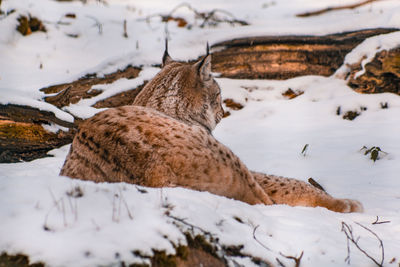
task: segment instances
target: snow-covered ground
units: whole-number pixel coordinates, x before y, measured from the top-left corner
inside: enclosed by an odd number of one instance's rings
[[[219,239],[221,245],[243,245],[242,253],[262,258],[278,266],[277,258],[289,267],[295,263],[279,254],[298,256],[303,251],[302,266],[345,266],[348,254],[345,234],[341,231],[343,222],[351,225],[361,247],[379,262],[381,258],[381,249],[375,236],[356,223],[366,226],[379,236],[384,246],[385,266],[397,266],[400,261],[400,97],[394,94],[360,95],[351,90],[341,78],[346,70],[346,64],[332,77],[307,76],[282,81],[217,79],[222,89],[222,98],[231,98],[245,106],[241,111],[234,111],[216,127],[214,135],[236,153],[250,169],[305,180],[311,176],[323,185],[328,192],[337,197],[359,199],[365,207],[364,214],[339,214],[320,208],[250,205],[207,193],[181,189],[145,189],[126,184],[95,184],[58,176],[69,146],[52,151],[54,157],[36,160],[28,163],[0,164],[0,252],[27,254],[32,261],[42,261],[51,266],[87,266],[115,264],[119,261],[138,262],[144,261],[131,252],[137,249],[150,256],[155,248],[173,253],[173,245],[185,244],[184,232],[188,230],[185,225],[173,224],[174,219],[165,215],[166,209],[172,215],[209,232]],[[134,87],[158,71],[151,66],[160,62],[166,29],[158,16],[145,21],[148,15],[169,12],[183,1],[109,0],[107,6],[98,1],[78,2],[60,2],[48,0],[3,0],[1,8],[5,12],[15,8],[14,14],[0,16],[0,103],[26,104],[54,112],[63,120],[73,120],[69,112],[86,117],[95,112],[89,107],[95,100],[85,100],[61,110],[44,102],[39,88],[57,83],[72,81],[88,73],[104,74],[131,65],[145,64],[142,73],[134,80],[119,80],[110,85],[96,85],[105,91],[97,99]],[[200,12],[218,8],[231,12],[237,19],[249,21],[250,26],[220,25],[216,27],[199,28],[190,10],[183,8],[174,13],[194,25],[191,29],[179,28],[174,21],[168,23],[170,54],[177,59],[193,59],[204,53],[206,41],[212,43],[236,37],[277,34],[322,34],[376,27],[400,27],[400,3],[396,0],[379,1],[356,9],[337,11],[310,18],[297,18],[296,14],[321,8],[359,2],[351,0],[289,0],[239,1],[208,0],[204,1],[187,1]],[[397,32],[368,39],[345,58],[347,63],[358,62],[366,55],[364,64],[376,51],[400,45],[400,36]],[[24,37],[15,30],[20,14],[30,14],[43,20],[47,30]],[[350,266],[374,266],[372,261],[350,243]],[[361,151],[362,146],[378,146],[387,153],[374,162]],[[339,106],[342,113],[352,110],[362,114],[353,121],[344,120],[335,113]],[[281,96],[289,88],[305,93],[290,101]],[[247,267],[252,265],[248,258],[231,258]],[[123,20],[127,21],[127,39],[123,35]],[[373,224],[377,217],[386,224]],[[77,18],[66,18],[67,13],[74,13]],[[381,109],[381,103],[388,103],[388,109]],[[301,152],[306,143],[308,147],[304,156]],[[79,35],[73,39],[68,34]]]

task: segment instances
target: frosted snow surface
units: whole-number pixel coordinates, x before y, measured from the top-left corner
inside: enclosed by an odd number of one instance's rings
[[[298,257],[303,250],[302,266],[348,266],[345,260],[348,255],[346,238],[341,230],[342,222],[351,225],[361,247],[379,262],[381,258],[379,243],[373,234],[355,223],[360,223],[375,232],[384,243],[384,266],[398,266],[400,259],[400,141],[400,97],[393,94],[361,95],[352,91],[340,77],[347,71],[346,64],[363,61],[364,65],[377,51],[399,46],[398,32],[368,39],[348,55],[343,66],[331,77],[306,76],[282,81],[217,79],[222,89],[222,98],[231,98],[245,106],[241,111],[234,111],[217,126],[213,135],[237,154],[250,169],[305,180],[311,176],[335,197],[359,199],[366,209],[363,214],[339,214],[320,208],[250,205],[208,193],[178,188],[151,189],[128,184],[97,184],[58,176],[69,146],[52,151],[53,157],[33,161],[28,163],[0,164],[0,252],[27,254],[33,262],[42,261],[51,266],[82,266],[117,265],[121,260],[129,263],[149,261],[131,253],[138,249],[145,255],[152,255],[154,249],[174,253],[174,246],[185,243],[184,233],[191,228],[178,223],[171,216],[196,226],[195,232],[201,233],[200,228],[209,232],[224,246],[243,245],[242,253],[263,259],[277,265],[276,257],[288,267],[295,263],[280,254]],[[13,14],[0,16],[0,102],[29,105],[54,112],[61,119],[73,121],[71,114],[85,118],[99,111],[91,107],[96,101],[137,86],[155,74],[163,52],[165,28],[159,17],[145,18],[153,14],[169,12],[182,1],[109,0],[107,6],[98,1],[61,2],[48,0],[2,0],[1,11],[16,10]],[[206,0],[188,2],[200,12],[218,8],[228,11],[237,18],[248,21],[250,26],[223,25],[201,28],[188,9],[179,9],[176,14],[194,25],[190,30],[177,27],[175,22],[168,22],[170,54],[175,58],[184,60],[193,59],[204,53],[206,42],[214,43],[232,38],[261,35],[310,34],[319,35],[375,27],[400,27],[400,3],[396,0],[379,1],[351,10],[336,11],[309,18],[297,18],[295,14],[345,4],[343,0],[267,0],[241,1]],[[122,79],[111,84],[92,86],[104,92],[95,98],[85,100],[61,110],[44,102],[39,88],[77,79],[88,73],[95,73],[100,76],[130,65],[144,65],[138,78],[130,80]],[[15,31],[17,19],[22,14],[36,16],[43,20],[48,32],[23,37]],[[350,244],[350,266],[374,266],[372,261]],[[360,150],[364,147],[379,146],[385,153],[375,163]],[[281,95],[288,89],[305,92],[290,101]],[[230,264],[255,265],[247,258],[230,257]],[[343,120],[342,116],[346,111],[356,111],[362,114],[352,121]],[[127,20],[127,38],[123,37],[123,20]],[[309,145],[305,156],[300,153],[305,144]],[[383,224],[372,224],[378,215]],[[65,17],[69,13],[75,13],[76,19]],[[342,114],[336,115],[339,106]],[[67,35],[79,35],[75,39]],[[381,108],[387,102],[388,109]],[[359,2],[350,0],[346,4]]]

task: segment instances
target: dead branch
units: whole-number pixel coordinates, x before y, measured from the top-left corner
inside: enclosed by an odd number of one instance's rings
[[[370,259],[378,266],[383,267],[384,257],[384,248],[382,240],[381,240],[377,234],[368,228],[364,226],[359,223],[355,222],[358,225],[369,232],[374,235],[379,242],[380,243],[379,247],[381,248],[381,261],[379,262],[371,256],[362,248],[360,246],[358,242],[360,238],[361,237],[356,237],[354,236],[352,227],[346,223],[342,221],[342,232],[344,232],[346,236],[347,240],[347,246],[348,254],[346,258],[345,259],[346,262],[350,264],[350,249],[349,242],[351,242],[366,256]]]
[[[325,192],[327,191],[317,182],[312,178],[310,177],[308,180],[309,183],[315,187]]]
[[[200,227],[193,224],[189,223],[184,219],[179,218],[172,215],[168,212],[165,213],[165,214],[167,217],[179,222],[187,226],[189,226],[192,232],[193,233],[194,233],[194,229],[196,229],[200,231],[205,235],[211,237],[209,238],[214,238],[214,234],[210,233],[212,232],[207,231]]]
[[[352,9],[368,4],[374,2],[379,1],[381,0],[367,0],[355,4],[349,5],[340,6],[334,7],[328,7],[320,10],[302,13],[295,15],[298,17],[306,17],[319,15],[332,11],[347,9]]]
[[[299,267],[300,265],[301,260],[304,253],[304,251],[302,251],[299,257],[289,256],[283,255],[285,254],[280,253],[280,255],[288,259],[294,260],[295,262],[295,267]]]
[[[376,215],[376,220],[372,223],[373,225],[380,224],[390,223],[392,221],[379,221],[379,217],[377,216]]]
[[[287,267],[278,259],[280,258],[276,258],[276,260],[278,263],[280,267]]]
[[[259,226],[258,224],[253,230],[253,239],[264,248],[268,250],[269,251],[273,251],[265,245],[260,241],[258,240],[255,234],[257,229]]]
[[[178,17],[174,16],[174,13],[178,10],[185,7],[190,10],[194,14],[195,20],[199,19],[202,20],[199,27],[203,28],[206,26],[215,26],[221,23],[228,23],[232,25],[240,25],[242,26],[249,25],[249,23],[243,20],[236,19],[233,14],[225,10],[219,9],[214,9],[208,12],[201,12],[192,7],[189,3],[181,3],[170,11],[168,14],[164,14],[160,13],[152,14],[148,16],[141,20],[147,21],[149,23],[152,18],[156,17],[160,17],[162,22],[168,22],[172,20],[178,22],[178,26],[190,28],[193,25],[189,25],[185,19]],[[222,14],[227,16],[230,18],[223,18],[217,15]]]

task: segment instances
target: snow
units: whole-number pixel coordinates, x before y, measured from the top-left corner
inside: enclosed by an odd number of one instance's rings
[[[379,242],[372,234],[355,223],[360,223],[375,232],[384,243],[385,266],[398,265],[400,256],[400,180],[398,176],[400,152],[400,96],[392,94],[361,95],[350,89],[342,78],[348,70],[347,65],[362,61],[363,67],[378,51],[399,46],[399,32],[368,38],[346,56],[344,65],[331,77],[307,76],[282,81],[217,79],[222,89],[222,98],[231,98],[245,106],[242,110],[234,111],[217,126],[213,134],[243,160],[250,169],[305,180],[312,176],[334,197],[359,199],[365,207],[365,213],[345,214],[335,213],[322,208],[289,207],[284,205],[254,206],[208,193],[179,188],[144,188],[128,184],[97,184],[58,176],[69,146],[49,152],[54,156],[25,163],[0,164],[0,252],[27,254],[32,262],[42,261],[51,266],[80,266],[117,265],[120,260],[128,263],[149,261],[131,253],[139,249],[143,255],[152,255],[154,249],[174,253],[174,245],[185,245],[184,233],[192,231],[190,227],[172,218],[178,218],[197,227],[193,232],[207,231],[217,238],[220,246],[243,245],[242,253],[277,264],[276,257],[288,267],[295,263],[280,254],[298,257],[303,250],[302,266],[344,266],[347,255],[346,237],[341,230],[343,221],[351,226],[362,247],[375,259],[380,260]],[[0,103],[28,105],[53,112],[58,118],[72,122],[73,115],[87,119],[100,110],[90,107],[96,102],[139,85],[154,76],[163,53],[166,30],[159,17],[145,18],[153,14],[168,13],[183,1],[112,0],[106,6],[97,1],[79,2],[62,2],[47,0],[2,0],[1,11],[16,9],[15,13],[0,18]],[[319,35],[377,27],[400,27],[400,3],[396,0],[378,1],[356,9],[336,11],[309,18],[297,18],[295,14],[327,7],[359,2],[336,0],[281,0],[277,1],[255,0],[243,5],[243,1],[206,0],[194,1],[187,2],[199,11],[208,11],[217,8],[231,12],[235,18],[248,21],[251,25],[242,27],[223,24],[216,27],[200,28],[192,12],[186,8],[178,9],[173,15],[183,17],[194,26],[191,30],[177,27],[175,22],[168,22],[169,50],[172,58],[189,60],[204,54],[207,40],[211,44],[233,38],[262,35],[315,34]],[[104,92],[93,98],[83,100],[61,110],[43,101],[44,94],[37,89],[55,84],[72,81],[90,73],[101,76],[130,65],[142,65],[143,69],[136,79],[120,79],[111,84],[92,86]],[[20,14],[36,16],[43,20],[47,30],[23,38],[15,29]],[[350,266],[372,266],[372,262],[351,244]],[[360,150],[364,147],[378,146],[388,154],[374,162]],[[229,257],[228,261],[250,266],[254,265],[249,258]],[[362,113],[353,121],[342,120],[342,116],[347,110]],[[281,95],[289,88],[304,94],[289,100]],[[127,38],[123,37],[123,20],[127,20]],[[309,145],[305,156],[300,153],[305,144]],[[76,19],[64,17],[68,13],[75,13]],[[376,216],[387,223],[375,224]],[[52,125],[47,128],[57,132],[58,126]],[[388,103],[388,109],[382,109],[381,103]],[[75,33],[77,39],[66,35]],[[336,114],[340,105],[341,115]],[[102,25],[100,32],[97,21]]]

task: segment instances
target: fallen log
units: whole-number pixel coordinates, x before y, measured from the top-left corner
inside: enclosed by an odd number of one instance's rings
[[[372,61],[366,64],[364,75],[356,76],[357,72],[361,70],[361,63],[350,67],[351,69],[348,80],[348,84],[351,88],[360,93],[381,93],[388,92],[398,94],[400,95],[400,47],[388,51],[384,50],[376,54]]]
[[[123,78],[132,79],[137,77],[141,69],[137,67],[128,66],[123,70],[119,70],[113,73],[108,74],[103,77],[98,77],[94,74],[89,74],[82,78],[75,81],[71,83],[67,83],[55,85],[40,89],[40,90],[46,94],[55,94],[57,95],[48,96],[44,98],[45,101],[58,107],[59,108],[66,106],[70,104],[74,104],[78,102],[82,99],[94,97],[102,92],[101,90],[95,90],[91,89],[93,85],[100,84],[104,84],[111,83],[119,79]],[[120,99],[121,104],[128,104],[128,101],[121,101]],[[135,96],[137,92],[132,94],[132,91],[130,97]],[[107,107],[100,104],[96,107]]]
[[[0,105],[0,163],[11,163],[23,161],[28,161],[45,156],[49,150],[62,146],[71,142],[75,131],[75,125],[69,122],[63,121],[56,117],[52,112],[44,111],[28,106],[21,106],[9,104],[10,105]],[[46,130],[46,126],[61,127],[65,130],[60,130],[56,132]]]
[[[226,41],[213,45],[213,57],[212,61],[213,71],[220,73],[222,77],[242,79],[286,79],[306,75],[315,75],[330,76],[343,64],[344,58],[351,50],[367,38],[377,35],[393,32],[400,29],[386,28],[379,28],[319,36],[268,36],[243,38]]]

